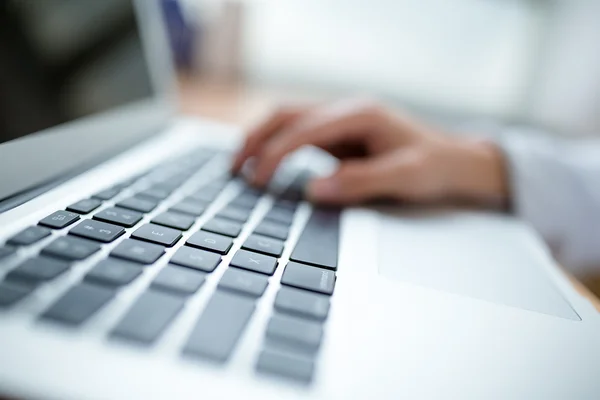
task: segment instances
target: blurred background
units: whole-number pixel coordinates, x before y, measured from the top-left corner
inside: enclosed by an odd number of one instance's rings
[[[539,126],[564,135],[587,135],[600,130],[600,2],[593,0],[373,0],[367,4],[362,0],[157,0],[162,2],[183,84],[184,110],[199,111],[226,119],[232,114],[221,111],[220,100],[234,96],[249,113],[253,104],[244,104],[259,91],[291,97],[328,98],[358,93],[370,95],[441,118],[465,121],[515,123]],[[36,127],[33,118],[51,119],[60,113],[77,117],[150,91],[139,44],[134,36],[134,18],[129,0],[6,0],[0,8],[0,35],[15,34],[8,26],[15,14],[20,22],[19,33],[28,58],[28,65],[10,65],[11,49],[3,48],[0,40],[0,69],[5,96],[0,95],[3,124],[25,113],[18,105],[38,108],[24,120],[12,122]],[[19,70],[34,69],[39,82],[18,82]],[[51,99],[42,88],[59,85],[64,95]],[[25,98],[20,102],[12,100],[16,95]]]
[[[192,75],[224,81],[237,78],[247,85],[281,87],[291,90],[327,92],[331,94],[369,93],[387,100],[442,116],[531,124],[569,135],[585,135],[600,129],[600,2],[591,0],[376,0],[366,3],[360,0],[277,0],[240,1],[180,0],[186,20],[194,29],[196,40],[188,67]]]

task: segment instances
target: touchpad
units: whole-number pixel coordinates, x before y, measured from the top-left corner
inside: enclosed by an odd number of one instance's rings
[[[380,235],[379,273],[387,277],[496,303],[574,320],[581,320],[551,281],[544,271],[542,263],[547,262],[535,249],[527,233],[512,221],[502,217],[480,213],[438,212],[408,213],[388,211],[380,213]]]

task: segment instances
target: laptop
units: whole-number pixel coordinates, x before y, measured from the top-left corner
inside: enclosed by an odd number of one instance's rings
[[[159,2],[140,1],[115,13],[127,40],[99,48],[49,86],[26,102],[33,108],[46,99],[55,99],[25,117],[7,111],[0,149],[0,280],[0,396],[20,398],[97,399],[205,398],[210,399],[438,399],[592,399],[600,397],[600,323],[593,307],[577,294],[553,262],[546,247],[528,226],[507,215],[459,210],[357,207],[340,210],[314,207],[302,199],[301,188],[312,168],[323,162],[310,153],[299,153],[280,168],[269,191],[259,191],[227,173],[231,158],[243,135],[238,128],[213,121],[177,116],[170,86],[175,81]],[[35,67],[28,62],[4,80],[13,85]],[[16,36],[4,35],[3,50],[9,45]],[[15,97],[11,107],[18,107],[25,97]],[[4,67],[19,58],[2,57]],[[39,74],[23,81],[27,89]],[[54,36],[42,34],[47,45]],[[24,49],[22,41],[11,48]]]

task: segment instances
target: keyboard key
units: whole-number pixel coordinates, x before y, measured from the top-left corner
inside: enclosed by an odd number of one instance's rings
[[[313,293],[303,290],[282,286],[276,296],[274,306],[276,310],[286,313],[312,318],[319,320],[325,320],[328,314],[330,306],[330,301],[328,296]]]
[[[291,200],[287,199],[277,199],[274,203],[273,208],[285,209],[293,212],[294,211],[296,210],[298,206],[298,202],[296,201]]]
[[[246,240],[242,246],[242,248],[270,255],[277,257],[281,256],[283,251],[284,243],[279,240],[258,235],[252,233]]]
[[[263,275],[234,268],[228,268],[223,275],[218,285],[219,288],[229,290],[254,297],[260,297],[264,292],[268,284],[268,278]]]
[[[51,234],[51,230],[47,228],[39,226],[31,226],[18,233],[12,237],[7,241],[8,244],[25,246],[35,243]]]
[[[289,226],[293,221],[294,215],[294,211],[287,209],[278,207],[274,207],[265,215],[264,219],[280,223]]]
[[[202,227],[203,230],[228,236],[232,237],[236,237],[240,234],[242,227],[240,223],[225,219],[215,217],[205,223]]]
[[[190,216],[175,212],[169,211],[160,214],[154,217],[151,222],[176,229],[183,230],[187,230],[195,223],[195,218]]]
[[[164,254],[164,247],[159,245],[144,242],[132,239],[125,239],[114,248],[110,255],[114,257],[120,258],[144,264],[152,264]]]
[[[169,197],[171,193],[170,189],[164,186],[160,185],[155,185],[151,187],[136,194],[143,197],[148,197],[152,199],[159,200],[163,200]]]
[[[84,199],[77,202],[67,207],[67,210],[70,211],[76,212],[80,214],[85,214],[89,213],[100,206],[103,202],[101,200],[93,198]]]
[[[323,267],[336,270],[338,265],[339,229],[339,222],[340,214],[339,210],[323,209],[314,209],[290,257],[291,260]]]
[[[260,197],[256,195],[248,193],[243,193],[232,200],[229,205],[236,207],[246,208],[251,209],[255,207]]]
[[[118,225],[125,227],[132,227],[138,223],[143,217],[141,213],[134,211],[121,208],[117,207],[111,207],[100,212],[94,215],[94,219]]]
[[[7,258],[10,256],[11,256],[16,253],[16,251],[13,247],[7,246],[3,247],[0,247],[0,260]]]
[[[21,280],[37,282],[46,281],[53,279],[68,270],[70,266],[67,262],[61,261],[46,257],[40,256],[28,259],[21,264],[16,268],[9,272],[7,276],[10,280]]]
[[[161,270],[152,283],[153,288],[174,292],[177,294],[188,295],[195,293],[205,281],[205,273],[200,272],[185,268],[169,265],[168,265],[163,269]]]
[[[88,240],[67,236],[58,238],[52,242],[41,251],[42,254],[48,255],[73,261],[84,259],[96,252],[101,248],[100,244]]]
[[[252,210],[242,208],[233,206],[228,206],[223,209],[217,213],[217,217],[230,219],[231,220],[242,222],[246,222]]]
[[[109,200],[116,196],[116,195],[120,193],[121,190],[119,186],[114,186],[116,187],[106,189],[99,192],[93,195],[92,197],[102,200]]]
[[[162,333],[183,307],[184,299],[180,297],[157,291],[150,290],[142,294],[125,315],[111,333],[111,336],[130,340],[146,344],[152,343]]]
[[[314,351],[320,346],[323,334],[323,328],[319,322],[311,321],[283,315],[273,315],[270,320],[267,327],[266,336],[271,339],[283,342],[309,350]]]
[[[134,238],[159,244],[169,247],[172,247],[182,236],[181,231],[166,227],[154,224],[144,224],[130,235]]]
[[[107,303],[114,295],[114,291],[111,289],[86,283],[82,283],[75,286],[68,291],[43,314],[41,318],[47,320],[52,320],[74,326],[79,325],[89,318]]]
[[[85,280],[110,286],[122,286],[130,283],[142,273],[143,268],[136,264],[112,258],[108,258],[99,262],[94,268],[85,275]]]
[[[276,258],[244,250],[238,250],[231,261],[229,265],[236,267],[253,271],[269,275],[273,275],[277,265],[277,260]]]
[[[189,196],[191,199],[207,203],[210,203],[216,199],[216,198],[219,194],[221,190],[219,189],[211,189],[203,188]]]
[[[3,308],[11,306],[19,301],[29,294],[33,290],[33,286],[21,285],[17,284],[19,283],[7,282],[0,282],[0,308]]]
[[[221,261],[221,257],[217,254],[208,251],[192,248],[187,246],[183,246],[176,251],[170,261],[171,263],[207,272],[212,272]]]
[[[267,221],[262,221],[256,228],[254,232],[255,233],[265,236],[285,241],[289,234],[289,227],[285,225],[273,222]]]
[[[309,383],[313,377],[315,365],[314,361],[310,358],[300,357],[290,354],[277,352],[270,350],[263,350],[259,356],[256,366],[257,370],[260,372],[272,374],[299,381],[305,383]]]
[[[132,197],[125,199],[116,204],[117,206],[141,212],[146,213],[150,212],[156,208],[158,204],[155,200],[147,198],[135,197]]]
[[[254,300],[220,291],[216,291],[212,296],[197,322],[183,350],[184,354],[209,358],[215,361],[224,362],[230,357],[237,343],[255,308]]]
[[[170,209],[170,211],[174,211],[179,212],[197,217],[201,215],[205,211],[206,207],[204,203],[193,199],[189,199],[187,200],[183,200],[173,205]]]
[[[45,226],[55,229],[60,229],[65,227],[71,224],[80,219],[80,217],[78,214],[66,211],[60,210],[51,214],[40,221],[39,220],[39,224]]]
[[[332,295],[336,279],[335,272],[325,269],[301,264],[294,262],[289,262],[286,266],[281,279],[281,284],[326,294]]]
[[[103,222],[88,219],[83,221],[69,231],[70,234],[106,243],[112,242],[126,232],[122,227]]]
[[[188,245],[201,248],[221,254],[226,254],[232,246],[233,242],[231,238],[224,236],[200,230],[191,236],[186,243]]]

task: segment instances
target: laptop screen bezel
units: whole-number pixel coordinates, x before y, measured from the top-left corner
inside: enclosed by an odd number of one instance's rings
[[[0,200],[6,199],[47,182],[84,165],[88,165],[96,160],[100,161],[158,133],[171,121],[176,108],[175,95],[175,76],[166,29],[158,0],[134,0],[135,13],[154,91],[154,96],[104,112],[88,116],[26,135],[20,138],[0,144]]]

